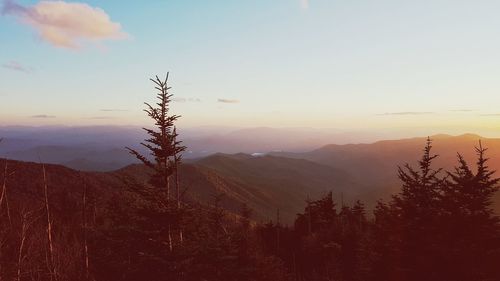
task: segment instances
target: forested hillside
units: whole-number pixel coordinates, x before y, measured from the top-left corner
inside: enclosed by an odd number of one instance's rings
[[[286,226],[277,208],[271,220],[265,221],[251,209],[273,204],[262,190],[252,189],[224,177],[230,175],[235,163],[218,169],[225,172],[222,177],[213,170],[190,164],[183,165],[179,174],[190,175],[181,185],[191,186],[183,193],[180,210],[165,209],[162,193],[147,184],[152,171],[143,166],[135,165],[113,173],[82,173],[60,166],[3,160],[0,231],[0,277],[4,280],[60,280],[495,280],[500,276],[497,265],[500,255],[499,219],[491,211],[491,198],[498,188],[498,180],[488,166],[486,149],[478,146],[475,169],[459,157],[455,169],[448,174],[439,170],[429,144],[416,167],[403,167],[399,170],[400,190],[390,201],[378,204],[372,216],[362,202],[343,203],[331,193],[303,200],[303,210],[298,212],[293,224]],[[242,155],[232,157],[255,161],[274,161]],[[295,164],[301,167],[308,163],[301,160]]]
[[[272,155],[291,158],[304,159],[346,171],[365,189],[361,196],[369,205],[371,201],[381,198],[389,199],[391,195],[398,191],[400,187],[400,182],[396,173],[397,167],[407,163],[416,164],[421,150],[421,146],[427,139],[421,137],[408,139],[380,141],[370,144],[328,145],[313,151],[302,153],[272,153]],[[465,134],[460,136],[440,135],[431,136],[433,143],[433,152],[440,156],[435,160],[437,166],[450,170],[455,169],[457,153],[461,153],[464,158],[471,163],[471,167],[476,167],[474,149],[480,140],[484,146],[488,148],[488,153],[492,156],[489,165],[493,170],[500,170],[500,149],[500,138],[486,138],[472,134]],[[496,212],[500,211],[500,195],[497,194],[494,199]]]

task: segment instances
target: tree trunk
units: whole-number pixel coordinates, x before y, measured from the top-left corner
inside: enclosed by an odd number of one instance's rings
[[[175,168],[175,178],[176,192],[177,210],[180,218],[181,203],[180,196],[180,185],[178,173],[178,163],[176,159]],[[179,221],[179,240],[182,245],[183,242],[183,232],[181,223]]]
[[[169,249],[171,253],[173,250],[173,244],[171,232],[171,225],[169,222],[168,227],[168,237]]]
[[[7,191],[7,187],[8,167],[8,161],[6,158],[5,162],[4,171],[4,176],[2,189],[2,193],[0,197],[0,209],[2,205],[5,200],[6,212],[7,210],[7,216],[9,221],[9,225],[12,226],[12,222],[10,213],[10,209],[8,200]]]
[[[52,224],[51,220],[49,204],[48,191],[48,186],[47,182],[45,165],[43,164],[42,163],[43,174],[44,186],[45,206],[46,210],[47,226],[47,234],[49,250],[49,268],[51,272],[51,280],[53,280],[57,281],[57,274],[54,259],[54,250],[52,232]]]
[[[169,179],[171,178],[167,175],[165,176],[166,180],[167,198],[167,212],[169,212],[169,216],[171,212],[170,207],[170,184]],[[168,220],[168,243],[170,252],[174,251],[173,250],[173,244],[171,230],[171,218],[169,217]]]
[[[83,198],[83,211],[82,209],[83,215],[83,232],[84,248],[84,252],[85,272],[85,276],[86,276],[85,280],[89,280],[90,273],[89,270],[89,256],[88,252],[87,231],[87,217],[86,213],[87,191],[87,185],[85,181],[84,183]]]
[[[17,281],[20,281],[21,279],[22,262],[23,258],[23,252],[27,234],[28,224],[27,219],[25,215],[23,215],[22,222],[21,232],[20,236],[21,239],[18,254],[17,274]]]
[[[280,246],[280,212],[278,207],[277,211],[277,215],[276,232],[276,255],[279,256]]]

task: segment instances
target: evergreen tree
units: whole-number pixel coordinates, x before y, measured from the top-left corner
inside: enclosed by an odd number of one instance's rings
[[[365,209],[363,204],[359,200],[355,202],[354,207],[344,206],[339,216],[341,221],[341,234],[340,243],[341,249],[339,254],[340,266],[340,272],[343,280],[365,280],[367,273],[367,260],[368,250],[366,238],[367,230],[367,221],[365,215]]]
[[[398,167],[398,175],[402,183],[402,189],[400,193],[393,197],[393,205],[396,209],[398,218],[396,228],[401,238],[401,244],[395,245],[399,251],[401,264],[396,269],[404,280],[419,280],[431,278],[436,271],[438,264],[438,260],[434,260],[436,251],[438,247],[435,234],[439,225],[439,218],[440,210],[439,206],[440,198],[440,187],[443,181],[439,175],[443,169],[432,169],[432,163],[439,156],[431,154],[432,142],[430,138],[428,138],[424,149],[422,158],[418,161],[419,167],[417,171],[408,164],[402,168]]]
[[[487,149],[483,148],[480,142],[476,148],[477,158],[477,170],[475,174],[462,156],[458,154],[458,165],[453,172],[448,172],[448,178],[443,187],[443,226],[442,239],[439,246],[442,251],[443,277],[452,280],[486,280],[490,276],[500,277],[500,272],[497,268],[496,261],[500,258],[499,231],[499,220],[491,208],[492,197],[498,189],[499,178],[493,178],[494,171],[489,169],[485,155]]]
[[[170,177],[174,172],[176,167],[175,165],[180,161],[179,154],[185,150],[185,147],[181,145],[181,142],[177,140],[178,135],[174,127],[174,123],[181,116],[177,115],[171,115],[169,112],[169,107],[172,95],[168,91],[172,88],[167,85],[168,81],[169,73],[167,73],[166,77],[162,82],[157,75],[155,79],[149,79],[157,85],[155,87],[158,91],[157,98],[158,102],[153,106],[148,103],[144,103],[148,108],[144,110],[148,115],[154,121],[155,129],[143,128],[150,138],[141,143],[144,147],[148,149],[154,160],[150,161],[150,157],[142,155],[136,150],[130,148],[126,148],[143,163],[154,170],[154,173],[151,181],[154,186],[158,188],[163,189],[166,194],[166,202],[168,203],[171,197],[170,190]]]
[[[167,240],[169,250],[172,252],[174,241],[173,232],[174,228],[180,229],[178,223],[180,220],[177,205],[172,204],[171,199],[170,178],[176,170],[177,166],[180,162],[180,155],[185,149],[177,139],[178,136],[174,126],[175,121],[181,116],[169,114],[172,94],[169,93],[170,88],[167,83],[169,75],[168,72],[164,80],[160,80],[158,76],[154,79],[149,79],[157,85],[155,87],[158,91],[157,98],[158,102],[154,106],[148,103],[144,103],[148,108],[144,110],[148,115],[154,121],[155,129],[143,128],[150,137],[141,144],[148,149],[153,160],[133,149],[127,148],[131,154],[135,155],[139,160],[147,166],[153,169],[153,173],[150,182],[154,188],[150,197],[156,201],[157,212],[162,215],[166,228],[163,233]]]
[[[370,238],[371,242],[370,280],[398,281],[405,280],[398,275],[400,266],[400,249],[401,239],[399,225],[401,224],[399,216],[399,211],[394,206],[393,201],[386,203],[379,201],[374,210],[374,219]]]
[[[429,137],[423,151],[423,156],[418,162],[418,170],[407,164],[403,167],[398,167],[398,175],[402,183],[402,188],[399,194],[393,196],[388,204],[379,202],[375,210],[375,223],[373,229],[372,247],[373,251],[373,276],[378,280],[435,280],[439,265],[438,244],[438,234],[440,229],[441,197],[440,188],[444,180],[440,177],[441,169],[433,169],[432,163],[439,156],[431,154],[432,144]]]
[[[439,200],[439,187],[443,180],[437,176],[442,170],[441,168],[434,170],[432,167],[433,160],[439,156],[431,154],[432,142],[428,137],[422,158],[418,162],[419,166],[419,170],[416,170],[407,163],[403,168],[398,166],[398,176],[402,183],[402,189],[399,195],[395,196],[395,201],[402,211],[404,215],[417,220],[425,221],[430,215],[434,215],[438,200]]]

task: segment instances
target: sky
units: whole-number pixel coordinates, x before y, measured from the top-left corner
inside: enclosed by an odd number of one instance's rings
[[[174,99],[171,112],[182,115],[179,126],[194,127],[198,126],[356,128],[399,128],[428,127],[459,131],[487,130],[500,133],[500,16],[500,1],[425,0],[415,1],[393,0],[265,0],[243,1],[232,0],[188,1],[183,0],[147,1],[10,1],[2,1],[0,20],[0,125],[144,125],[150,122],[142,111],[144,102],[154,102],[155,92],[149,78],[170,72],[170,84]]]

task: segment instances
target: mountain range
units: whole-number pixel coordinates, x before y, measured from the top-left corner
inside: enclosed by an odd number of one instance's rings
[[[138,162],[128,154],[125,147],[131,147],[141,152],[146,152],[139,143],[147,137],[141,127],[134,126],[94,126],[82,127],[48,126],[37,127],[21,126],[0,126],[0,136],[3,140],[0,146],[0,157],[24,161],[30,161],[64,165],[75,169],[89,171],[113,171]],[[196,159],[208,156],[215,153],[223,153],[230,154],[239,153],[254,154],[284,151],[289,152],[299,152],[310,151],[329,144],[370,143],[378,140],[394,138],[394,134],[386,130],[373,131],[332,129],[320,129],[303,127],[293,128],[280,128],[258,127],[254,128],[214,127],[179,128],[180,138],[188,148],[183,157],[187,159]]]
[[[263,220],[275,219],[278,208],[283,221],[288,223],[294,219],[296,213],[302,210],[306,203],[307,198],[315,199],[328,192],[332,192],[338,204],[352,204],[354,200],[360,199],[371,209],[378,199],[384,200],[399,190],[400,184],[397,175],[397,168],[407,163],[416,167],[426,141],[426,137],[381,141],[368,144],[327,145],[307,152],[275,152],[251,155],[244,153],[229,154],[225,153],[217,153],[196,159],[186,159],[179,172],[182,188],[186,190],[188,200],[195,200],[205,204],[211,204],[218,193],[223,195],[222,205],[231,212],[237,212],[244,202],[254,210],[256,219]],[[147,182],[149,170],[138,164],[131,164],[129,155],[109,149],[109,153],[102,155],[96,149],[95,156],[88,152],[48,146],[37,151],[44,158],[63,162],[65,158],[59,155],[65,155],[83,159],[91,155],[93,159],[101,159],[95,163],[84,162],[91,170],[107,161],[129,165],[120,169],[104,172],[82,172],[59,165],[47,165],[49,184],[57,188],[71,192],[71,188],[78,188],[78,178],[84,177],[107,198],[112,194],[123,190],[125,183],[131,181],[141,183]],[[477,135],[467,134],[458,136],[442,135],[432,136],[433,144],[433,152],[439,155],[435,162],[435,166],[451,170],[456,164],[457,153],[461,153],[472,165],[475,161],[475,146],[481,145],[488,148],[487,155],[490,159],[489,164],[492,169],[500,170],[500,139],[483,138]],[[16,171],[8,180],[9,186],[31,190],[38,190],[41,184],[41,169],[40,164],[10,160],[8,166]],[[29,157],[19,152],[16,157],[29,162]],[[500,196],[496,195],[496,207],[500,206]],[[74,161],[66,166],[76,165]],[[105,169],[112,169],[111,165]]]

